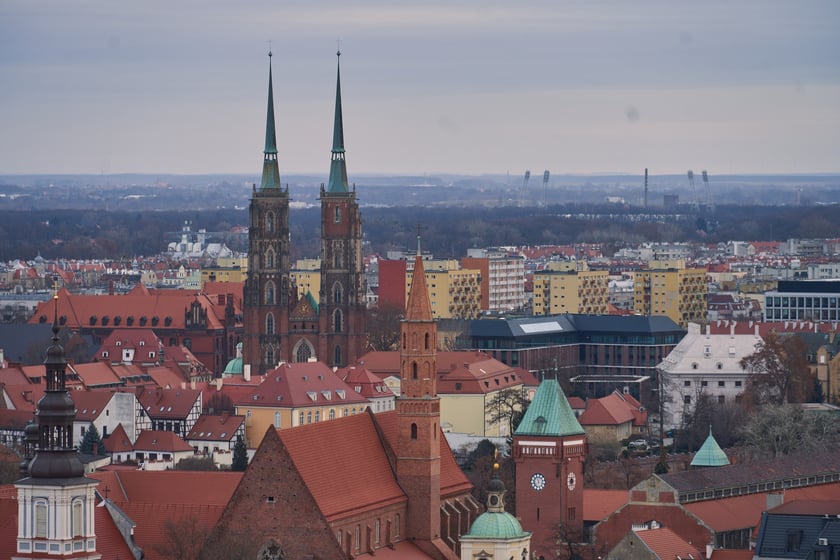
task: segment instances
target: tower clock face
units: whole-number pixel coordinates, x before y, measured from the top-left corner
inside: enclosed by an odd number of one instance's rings
[[[567,486],[570,491],[575,489],[576,484],[576,477],[574,473],[569,473],[567,477]]]
[[[532,487],[536,491],[540,491],[544,489],[546,484],[545,478],[541,473],[536,473],[532,475],[530,482]]]

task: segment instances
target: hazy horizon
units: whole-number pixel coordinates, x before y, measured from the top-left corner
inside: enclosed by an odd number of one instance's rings
[[[270,39],[272,57],[280,175],[325,176],[329,168],[335,86],[336,40],[340,38],[347,166],[350,176],[497,175],[520,179],[526,168],[538,179],[545,168],[553,175],[639,175],[648,166],[652,175],[678,175],[707,168],[711,175],[828,175],[840,172],[840,36],[836,33],[840,4],[830,0],[681,3],[664,0],[620,1],[433,2],[393,4],[325,1],[314,5],[262,0],[244,6],[220,1],[118,4],[90,0],[77,2],[8,0],[0,5],[0,71],[5,79],[0,98],[0,175],[88,174],[255,175],[261,170]]]

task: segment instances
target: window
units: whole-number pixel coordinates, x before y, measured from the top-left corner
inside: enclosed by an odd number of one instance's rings
[[[334,209],[334,222],[337,223],[341,223],[341,207],[337,205]]]
[[[689,395],[685,395],[683,398],[684,404],[691,404],[691,396]]]
[[[721,380],[719,381],[718,382],[718,387],[725,387],[725,381]]]
[[[265,294],[265,303],[269,305],[273,305],[275,300],[275,287],[274,282],[270,281],[266,283]]]
[[[274,318],[272,313],[268,313],[266,316],[266,334],[271,335],[275,334],[275,323]]]
[[[425,338],[424,342],[424,346],[425,350],[429,350],[429,333],[425,333],[424,339]]]
[[[735,383],[735,387],[742,387],[742,381],[738,380],[737,380],[733,383]]]
[[[84,517],[83,514],[83,504],[82,500],[77,500],[73,503],[72,510],[72,523],[73,535],[74,537],[83,536]]]
[[[35,538],[47,538],[47,504],[44,502],[37,502],[35,505]]]
[[[275,412],[274,415],[274,427],[276,428],[280,428],[281,426],[281,416],[280,412]]]
[[[266,351],[266,361],[265,363],[270,366],[274,366],[274,352],[272,348],[268,348]]]
[[[708,381],[704,380],[702,381],[701,382],[701,387],[707,387],[708,385]]]
[[[719,395],[718,398],[718,403],[721,404],[725,404],[725,396],[723,395]]]
[[[312,422],[312,412],[310,411],[308,412],[307,413],[307,424],[311,424]]]
[[[275,229],[275,218],[273,212],[268,212],[265,217],[266,229],[267,233],[273,233]]]
[[[308,361],[312,356],[312,348],[306,340],[302,340],[299,344],[297,349],[295,358],[297,362],[302,363],[308,362]]]
[[[342,354],[341,347],[337,345],[334,350],[334,361],[335,365],[338,365],[342,363]]]
[[[321,414],[319,410],[315,412],[315,423],[320,422],[320,420]]]
[[[275,267],[275,255],[273,250],[269,249],[266,254],[266,264],[267,268],[272,269]]]
[[[576,519],[576,508],[574,507],[569,507],[567,513],[567,517],[569,521],[572,521]]]
[[[360,549],[360,538],[361,534],[360,525],[356,525],[354,532],[354,546],[357,551]]]
[[[400,514],[396,514],[394,520],[394,535],[395,537],[400,535]]]
[[[303,425],[304,423],[304,412],[300,412],[299,415],[299,425]]]
[[[331,420],[335,419],[335,409],[330,409],[329,414],[329,419]]]
[[[691,381],[689,380],[685,380],[684,382],[684,386],[686,387],[690,387],[691,385]]]
[[[416,362],[412,362],[412,379],[416,380],[417,378],[418,380],[418,367]]]
[[[342,315],[340,310],[336,310],[334,314],[334,332],[338,333],[342,332]]]
[[[410,431],[411,429],[411,434],[410,436],[412,440],[416,440],[418,436],[418,432],[417,425],[416,423],[412,423],[411,426]]]
[[[333,304],[341,304],[343,299],[343,292],[342,287],[340,283],[336,283],[333,287]]]
[[[790,530],[787,532],[786,547],[786,552],[797,552],[800,550],[803,530]]]
[[[375,521],[374,530],[374,541],[376,544],[380,544],[380,540],[381,528],[380,519],[377,518]]]

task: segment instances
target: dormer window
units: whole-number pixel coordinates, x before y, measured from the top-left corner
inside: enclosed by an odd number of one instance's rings
[[[118,341],[120,340],[116,341],[115,345],[119,347],[120,346],[122,346],[122,341]]]
[[[146,341],[142,340],[139,342],[139,346],[141,347],[145,346],[145,342]]]

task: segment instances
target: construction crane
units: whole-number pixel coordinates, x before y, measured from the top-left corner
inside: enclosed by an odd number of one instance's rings
[[[524,201],[526,193],[527,186],[530,178],[531,173],[530,170],[526,170],[523,181],[520,191],[519,202],[520,207],[524,206]]]
[[[547,193],[550,174],[550,170],[545,170],[543,177],[543,207],[547,206]]]
[[[690,186],[691,194],[693,201],[693,206],[695,211],[699,211],[700,205],[695,186],[693,170],[688,170],[687,174]]]
[[[707,171],[703,169],[702,174],[702,179],[705,185],[706,192],[708,201],[708,209],[709,213],[714,213],[715,208],[714,207],[713,199],[712,194],[709,183]]]

